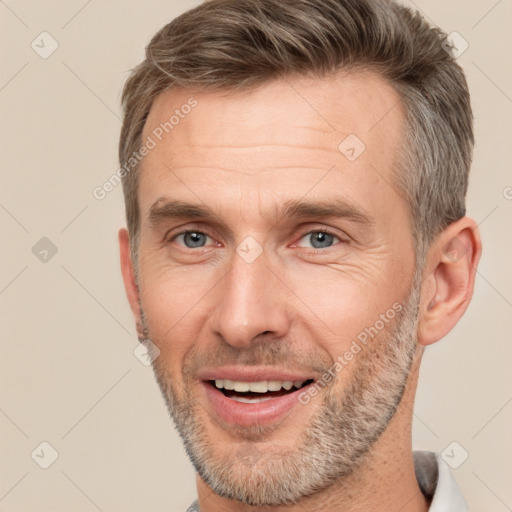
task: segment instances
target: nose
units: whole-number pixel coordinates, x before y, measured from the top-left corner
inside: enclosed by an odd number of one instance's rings
[[[283,337],[289,331],[289,316],[287,312],[287,302],[284,287],[267,266],[267,262],[264,253],[250,264],[234,253],[230,270],[224,277],[216,288],[217,292],[214,298],[216,303],[211,320],[211,328],[216,336],[220,336],[232,346],[240,348],[247,347],[257,337],[264,334],[277,338]]]

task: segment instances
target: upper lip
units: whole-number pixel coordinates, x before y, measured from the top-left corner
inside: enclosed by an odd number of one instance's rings
[[[226,380],[246,382],[256,382],[268,380],[281,381],[299,381],[314,380],[314,376],[310,373],[302,371],[295,371],[288,369],[283,369],[267,367],[247,366],[224,366],[213,368],[203,368],[197,374],[198,378],[203,381],[222,380]]]

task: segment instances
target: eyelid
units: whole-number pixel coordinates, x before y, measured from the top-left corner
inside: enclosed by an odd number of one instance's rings
[[[195,232],[203,234],[208,236],[213,239],[216,238],[203,226],[201,226],[187,223],[173,228],[166,231],[163,237],[163,242],[168,242],[174,240],[178,236],[186,233]]]

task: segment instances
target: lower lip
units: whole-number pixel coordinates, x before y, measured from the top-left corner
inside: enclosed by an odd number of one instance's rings
[[[227,397],[219,390],[209,383],[203,381],[200,383],[204,390],[209,403],[218,417],[225,422],[242,426],[252,426],[264,424],[279,420],[293,409],[293,407],[300,403],[298,399],[300,395],[308,386],[302,388],[282,396],[254,404],[238,402]]]

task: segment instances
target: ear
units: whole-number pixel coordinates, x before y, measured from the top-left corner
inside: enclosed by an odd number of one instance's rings
[[[421,345],[428,345],[434,343],[448,334],[463,315],[469,304],[473,294],[476,272],[482,249],[480,236],[477,225],[473,219],[465,217],[448,226],[438,237],[431,247],[427,257],[422,285],[419,319],[418,340]]]
[[[134,315],[139,338],[143,338],[144,335],[142,327],[139,297],[139,292],[135,275],[131,254],[129,236],[127,229],[123,228],[119,230],[120,260],[121,268],[126,294],[132,311]]]

